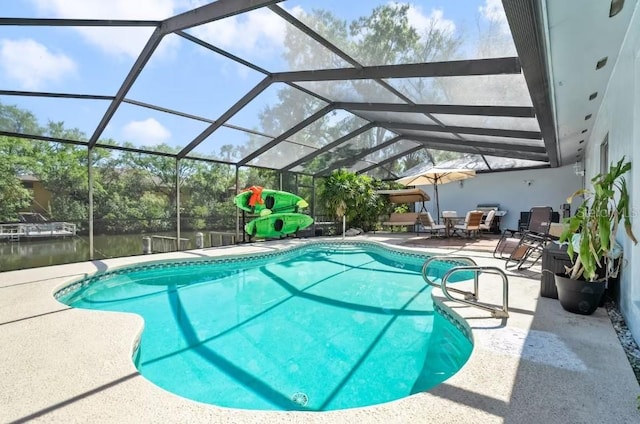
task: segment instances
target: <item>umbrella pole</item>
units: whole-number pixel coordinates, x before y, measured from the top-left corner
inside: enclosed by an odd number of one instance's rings
[[[437,219],[438,225],[440,222],[440,214],[439,205],[438,188],[437,179],[436,182],[434,184],[435,195],[436,201],[437,215]]]

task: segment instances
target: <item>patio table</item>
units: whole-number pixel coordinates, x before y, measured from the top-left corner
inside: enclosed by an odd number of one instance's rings
[[[441,216],[442,219],[446,228],[445,229],[445,236],[447,237],[451,237],[451,231],[457,223],[464,222],[464,221],[466,217],[464,216]]]

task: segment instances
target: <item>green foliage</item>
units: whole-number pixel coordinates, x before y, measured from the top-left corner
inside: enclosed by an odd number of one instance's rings
[[[276,171],[268,169],[256,168],[248,168],[240,177],[240,185],[237,189],[241,190],[246,187],[255,186],[261,186],[267,188],[274,188],[279,187],[278,174]]]
[[[95,147],[92,158],[94,181],[94,227],[96,233],[123,233],[168,230],[175,227],[175,184],[176,160],[171,157],[120,151]],[[87,147],[54,143],[2,136],[0,140],[0,156],[4,159],[0,164],[0,221],[17,221],[19,211],[31,211],[33,192],[23,187],[20,176],[34,177],[52,197],[49,203],[35,206],[45,208],[44,212],[53,220],[82,222],[88,220],[88,190]],[[188,229],[235,229],[235,208],[231,202],[234,193],[235,169],[228,165],[182,160],[179,167],[181,182],[183,228]],[[51,122],[41,127],[33,114],[13,106],[0,104],[0,126],[5,130],[85,141],[85,136],[76,129],[67,129],[62,122]],[[248,177],[260,183],[263,175],[269,174],[268,183],[275,181],[275,173],[252,169],[241,171],[241,178]],[[150,147],[157,152],[176,153],[177,149],[166,145]],[[118,145],[115,140],[100,140],[99,146]]]
[[[36,135],[40,135],[44,133],[44,130],[39,126],[36,118],[32,112],[20,109],[14,105],[4,105],[0,103],[0,128],[5,131]]]
[[[350,24],[350,34],[354,40],[361,40],[354,46],[357,52],[356,57],[364,57],[379,64],[385,64],[405,62],[415,58],[415,50],[418,46],[420,35],[409,23],[408,14],[409,4],[389,4],[376,7],[369,17],[361,17]],[[384,37],[385,42],[380,41]]]
[[[28,140],[11,137],[0,137],[0,153],[4,163],[0,172],[0,192],[11,191],[11,195],[4,194],[0,215],[0,220],[16,220],[18,211],[28,211],[34,196],[31,192],[21,187],[19,177],[35,177],[51,194],[51,203],[44,205],[39,205],[52,220],[87,220],[88,181],[87,172],[86,148],[78,146]],[[45,126],[39,125],[36,118],[31,112],[19,109],[14,105],[0,105],[0,127],[9,131],[79,140],[86,137],[77,129],[65,129],[62,122],[50,122]]]
[[[176,159],[171,157],[97,148],[92,153],[94,189],[94,225],[97,232],[117,232],[152,231],[169,228],[176,215]],[[365,66],[399,63],[417,63],[458,58],[462,43],[461,38],[445,30],[435,21],[421,33],[409,24],[409,5],[390,3],[375,8],[369,15],[346,21],[327,11],[313,10],[303,17],[305,22]],[[52,219],[82,221],[88,219],[88,190],[87,147],[4,137],[0,137],[0,220],[15,220],[19,211],[29,210],[33,194],[22,187],[19,176],[35,176],[51,194],[51,202],[44,206]],[[279,174],[275,171],[258,168],[240,168],[237,188],[234,166],[183,159],[179,165],[181,224],[184,229],[230,229],[235,227],[236,210],[231,200],[238,190],[252,185],[279,188]],[[333,110],[293,136],[291,143],[284,144],[251,162],[259,166],[284,166],[361,127],[366,122],[350,114]],[[368,229],[389,206],[372,192],[380,183],[362,176],[348,175],[340,171],[327,187],[318,187],[319,199],[323,193],[334,200],[314,205],[319,212],[327,206],[334,216],[341,205],[336,198],[346,199],[344,211],[351,224]],[[278,102],[261,110],[256,130],[271,136],[278,136],[326,105],[323,101],[288,86],[278,92]],[[353,166],[361,153],[386,141],[392,135],[382,128],[376,127],[302,165],[305,171],[314,174],[335,166]],[[65,128],[63,121],[40,124],[32,113],[12,105],[0,105],[0,128],[7,131],[84,141],[88,139],[80,130]],[[284,57],[291,69],[339,68],[347,66],[341,58],[326,49],[316,49],[301,31],[286,31]],[[367,81],[340,82],[307,84],[308,88],[317,89],[329,98],[343,98],[346,92],[356,99],[386,99],[395,97],[380,84]],[[433,98],[433,102],[447,100],[450,88],[437,85],[426,79],[413,79],[398,89],[413,99]],[[425,148],[385,165],[385,171],[397,173],[420,163],[451,159],[459,154],[448,152],[432,152]],[[234,162],[262,147],[269,139],[256,133],[248,135],[244,143],[237,145],[222,145],[214,158]],[[285,174],[282,180],[284,189],[296,193],[312,203],[311,182],[300,183],[299,176]],[[375,162],[401,152],[402,146],[395,144],[370,154],[366,159]],[[162,153],[176,153],[178,149],[165,145],[148,147]],[[119,145],[115,140],[98,140],[98,146]],[[484,38],[490,46],[496,44],[489,30]],[[124,142],[124,147],[135,147]]]
[[[48,206],[49,210],[49,216],[52,220],[67,221],[86,221],[88,217],[88,183],[87,160],[87,149],[76,146],[54,143],[48,143],[44,145],[46,153],[42,159],[42,166],[35,173],[39,180],[51,194],[51,202]]]
[[[378,221],[378,217],[388,205],[385,199],[374,192],[381,188],[380,183],[365,175],[360,175],[344,170],[335,171],[321,183],[320,201],[324,204],[326,210],[340,221],[344,215],[349,226],[361,228],[366,231],[373,229]]]
[[[9,222],[18,220],[18,216],[17,212],[28,208],[33,198],[31,191],[24,188],[20,180],[19,176],[25,175],[31,161],[28,156],[31,144],[20,139],[4,136],[0,136],[0,156],[2,159],[0,162],[0,222]]]
[[[622,219],[625,231],[630,240],[638,244],[631,227],[629,197],[625,178],[622,176],[631,169],[631,162],[625,162],[624,156],[617,164],[611,166],[608,173],[596,175],[591,181],[592,185],[592,191],[582,189],[577,191],[566,200],[570,203],[577,195],[584,196],[584,201],[578,208],[575,216],[568,219],[568,225],[561,235],[560,242],[569,241],[568,254],[574,260],[568,276],[575,279],[583,277],[588,281],[596,281],[603,276],[598,274],[599,269],[609,269],[608,265],[612,258],[612,252],[619,223]]]
[[[300,19],[350,55],[362,65],[371,66],[387,64],[418,63],[441,60],[449,60],[458,56],[462,42],[461,38],[443,29],[435,20],[421,33],[409,23],[410,6],[405,4],[391,3],[376,7],[368,16],[359,17],[349,22],[340,18],[325,10],[315,10],[304,12]],[[285,150],[269,153],[270,159],[277,163],[287,164],[310,153],[308,146],[320,148],[329,144],[361,127],[365,122],[361,118],[348,114],[340,115],[335,111],[322,117],[295,135],[295,143],[288,144]],[[261,131],[270,134],[281,134],[326,104],[294,88],[286,87],[278,92],[279,103],[265,108],[260,116]],[[393,134],[378,126],[302,164],[304,172],[315,174],[333,167],[352,167],[362,153],[388,140]],[[313,69],[345,67],[345,63],[337,56],[325,49],[316,49],[308,41],[308,37],[299,31],[288,31],[286,35],[284,58],[289,65],[289,69]],[[397,99],[388,89],[377,83],[369,81],[334,81],[330,83],[308,83],[307,88],[316,89],[326,97],[332,99],[345,98],[345,93],[354,99]],[[446,99],[448,93],[440,87],[423,79],[412,79],[399,90],[414,99]],[[424,149],[398,159],[384,166],[387,170],[397,174],[418,164],[435,160],[430,151]],[[380,161],[406,150],[406,145],[393,144],[381,150],[371,152],[368,158],[373,162]],[[252,142],[246,148],[247,153],[256,149]],[[458,153],[449,152],[448,156],[459,157]]]
[[[17,221],[18,217],[17,212],[26,209],[31,204],[32,198],[30,191],[24,188],[15,173],[10,164],[0,160],[0,222],[6,222]],[[0,137],[0,144],[2,140]]]
[[[192,161],[189,165],[191,172],[186,176],[181,189],[181,200],[183,225],[184,229],[203,230],[229,230],[235,227],[235,207],[232,202],[234,191],[235,169],[227,165]],[[181,161],[185,166],[187,161]]]
[[[409,212],[409,206],[406,204],[399,204],[399,205],[394,207],[393,210],[394,213],[405,213]]]

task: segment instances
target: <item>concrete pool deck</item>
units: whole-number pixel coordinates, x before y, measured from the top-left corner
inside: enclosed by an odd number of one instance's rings
[[[455,375],[430,391],[416,394],[400,400],[371,407],[329,412],[267,412],[226,409],[187,400],[160,389],[139,375],[131,359],[135,341],[143,327],[143,320],[137,315],[72,309],[54,300],[53,293],[73,280],[111,268],[157,260],[271,251],[305,242],[301,239],[156,255],[121,258],[0,273],[0,422],[99,422],[314,423],[623,423],[640,423],[636,400],[640,388],[605,310],[601,307],[592,316],[580,316],[563,311],[557,300],[539,297],[540,277],[537,273],[509,273],[509,320],[492,319],[488,312],[444,300],[437,292],[433,296],[448,310],[466,320],[474,340],[474,350],[467,364]],[[470,256],[480,264],[503,268],[504,263],[486,252],[414,247],[398,246],[406,250]],[[497,278],[483,276],[480,282],[480,300],[496,304],[501,297],[501,284]],[[412,235],[377,234],[348,240],[371,240],[400,245],[410,239]]]

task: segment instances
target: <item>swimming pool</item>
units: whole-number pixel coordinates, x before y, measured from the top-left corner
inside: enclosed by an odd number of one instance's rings
[[[434,311],[429,288],[419,274],[426,256],[393,251],[368,243],[313,243],[305,246],[251,258],[238,257],[197,261],[174,261],[113,270],[75,283],[57,293],[58,300],[75,307],[137,313],[145,319],[145,327],[134,359],[142,375],[160,387],[184,397],[220,406],[246,409],[323,411],[372,405],[397,399],[426,390],[442,382],[459,370],[469,357],[472,347],[468,338],[450,321]]]

